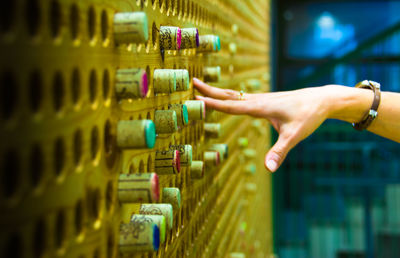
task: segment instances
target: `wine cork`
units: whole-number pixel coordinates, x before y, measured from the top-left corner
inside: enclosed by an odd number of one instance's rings
[[[204,79],[205,82],[217,82],[220,80],[221,76],[221,68],[218,66],[214,67],[204,67],[203,71]]]
[[[204,126],[204,130],[207,137],[212,138],[218,138],[220,137],[221,125],[218,123],[205,123]]]
[[[192,162],[192,146],[190,145],[171,145],[170,148],[170,150],[176,150],[179,152],[180,158],[180,164],[182,167],[186,167],[191,166]]]
[[[180,209],[181,205],[181,194],[179,189],[177,188],[163,188],[162,198],[162,202],[171,204],[173,207],[174,212],[178,211]]]
[[[248,138],[244,137],[240,137],[239,139],[238,137],[238,143],[239,147],[243,149],[243,148],[247,148],[248,146]]]
[[[181,127],[187,124],[189,120],[188,119],[188,113],[187,106],[184,104],[169,104],[168,107],[169,110],[172,110],[176,112],[177,118],[177,123],[179,127]]]
[[[190,85],[189,78],[189,74],[188,70],[184,69],[174,69],[173,71],[175,72],[176,78],[176,91],[185,91],[189,90]]]
[[[236,24],[232,24],[231,29],[233,35],[237,35],[239,30],[239,26]]]
[[[256,193],[257,189],[257,185],[254,183],[246,183],[245,188],[247,192],[252,194]]]
[[[216,122],[222,119],[222,117],[223,113],[220,112],[213,109],[206,109],[206,122]]]
[[[190,168],[191,174],[191,178],[194,179],[199,179],[203,178],[204,174],[204,165],[203,161],[192,161],[191,170]]]
[[[246,87],[248,91],[253,92],[259,91],[261,88],[262,83],[261,82],[259,79],[249,79],[246,83]]]
[[[179,27],[167,26],[161,26],[160,29],[160,45],[161,49],[170,50],[179,50],[181,46],[182,37],[181,30]]]
[[[243,253],[237,252],[233,252],[229,254],[228,258],[246,258],[246,255]]]
[[[264,135],[266,133],[266,129],[267,130],[265,125],[260,121],[262,120],[253,120],[252,125],[254,129],[259,133],[257,134]]]
[[[117,70],[116,77],[116,82],[115,86],[116,90],[116,94],[118,98],[142,98],[146,96],[148,91],[148,78],[145,70],[138,68],[136,69],[121,69]]]
[[[215,45],[214,52],[217,52],[221,50],[221,48],[220,37],[215,35],[214,38],[214,43]]]
[[[118,182],[118,193],[119,201],[123,203],[140,203],[145,202],[147,203],[158,202],[160,194],[158,175],[154,173],[143,173],[141,174],[120,174]]]
[[[271,74],[269,72],[265,72],[262,77],[263,81],[265,82],[269,82],[271,78]]]
[[[217,48],[216,44],[216,40],[214,35],[203,35],[199,36],[199,45],[197,49],[197,52],[200,53],[208,53],[216,51]]]
[[[221,160],[220,159],[220,153],[216,151],[207,151],[205,152],[204,153],[204,161],[207,167],[212,167],[217,166],[219,165]]]
[[[166,230],[166,220],[164,216],[162,215],[147,215],[137,214],[133,214],[131,217],[131,221],[150,221],[157,225],[159,229],[159,234],[160,242],[163,243],[165,242]]]
[[[140,207],[139,213],[145,215],[162,215],[164,216],[166,220],[167,227],[170,231],[173,227],[173,208],[171,204],[141,204]]]
[[[248,164],[245,168],[245,173],[249,175],[254,175],[256,173],[256,169],[257,169],[255,164],[253,162],[252,164]]]
[[[158,251],[160,242],[160,230],[158,226],[154,222],[150,220],[140,219],[141,220],[136,219],[127,223],[121,223],[120,226],[119,249],[121,253],[126,254],[133,254],[139,252],[147,252]]]
[[[257,154],[256,150],[248,148],[244,150],[243,153],[244,157],[247,159],[254,159],[257,155]]]
[[[155,172],[160,175],[176,174],[180,172],[180,158],[179,151],[175,150],[167,150],[165,151],[158,151],[156,152],[155,161]]]
[[[154,91],[156,94],[161,93],[172,93],[176,91],[176,75],[173,69],[155,69],[153,75],[153,79]]]
[[[178,128],[177,121],[177,116],[175,111],[171,110],[159,110],[155,111],[155,117],[154,122],[155,120],[156,133],[158,134],[159,133],[163,134],[172,133],[176,132]]]
[[[235,43],[231,42],[230,44],[229,42],[229,51],[231,55],[235,55],[237,52],[237,45]]]
[[[211,150],[218,151],[220,154],[221,161],[223,161],[223,160],[228,158],[228,145],[226,144],[214,144],[211,146]]]
[[[183,28],[181,29],[182,37],[181,49],[185,49],[196,48],[199,46],[199,36],[198,29],[196,28]]]
[[[187,107],[188,113],[188,119],[191,120],[201,120],[205,119],[206,115],[205,101],[191,100],[185,101],[185,103]]]
[[[117,44],[144,43],[148,40],[148,22],[146,13],[142,12],[121,12],[123,13],[118,13],[114,15],[114,39]]]
[[[247,208],[249,205],[249,201],[245,199],[242,199],[239,204],[241,206],[244,208]]]
[[[128,120],[126,121],[119,121],[117,125],[117,135],[116,137],[117,145],[121,148],[133,149],[138,148],[153,148],[155,144],[156,138],[156,130],[153,121],[149,120]]]
[[[239,85],[240,90],[246,91],[247,90],[246,85],[246,83],[244,82],[240,82]]]

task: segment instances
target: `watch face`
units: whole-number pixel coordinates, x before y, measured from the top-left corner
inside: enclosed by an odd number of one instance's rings
[[[369,114],[372,118],[376,118],[378,114],[378,112],[372,109],[371,109],[369,113]]]
[[[356,88],[363,88],[370,89],[374,91],[375,91],[375,88],[379,89],[379,87],[376,87],[375,84],[380,84],[372,81],[366,80],[360,82],[355,85]]]
[[[370,87],[370,84],[368,80],[364,80],[360,82],[359,82],[354,86],[358,88]]]
[[[378,89],[380,89],[380,83],[373,81],[369,81],[369,84]]]

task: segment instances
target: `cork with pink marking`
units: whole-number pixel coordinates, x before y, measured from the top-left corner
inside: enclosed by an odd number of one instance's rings
[[[131,69],[121,69],[117,70],[116,76],[115,89],[117,97],[121,99],[131,98],[135,99],[136,98],[143,98],[147,96],[148,90],[148,78],[145,69],[137,68]]]
[[[158,202],[160,195],[159,182],[158,175],[154,173],[141,173],[139,174],[120,174],[118,182],[118,195],[120,203],[140,203],[144,202],[149,203]]]
[[[180,172],[180,154],[178,150],[166,150],[162,151],[158,151],[156,152],[155,163],[155,172],[160,175],[176,174]]]
[[[178,50],[181,48],[182,38],[182,33],[180,28],[179,27],[167,26],[161,26],[160,29],[160,45],[162,49],[167,50]]]

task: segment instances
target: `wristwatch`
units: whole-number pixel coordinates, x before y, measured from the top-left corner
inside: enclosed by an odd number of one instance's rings
[[[359,131],[361,131],[367,128],[368,128],[374,119],[377,117],[378,113],[377,111],[380,103],[381,97],[380,84],[376,82],[368,80],[365,80],[360,82],[355,85],[356,88],[363,88],[372,90],[374,92],[374,96],[373,101],[371,107],[367,113],[366,113],[361,121],[357,123],[353,123],[353,128]]]

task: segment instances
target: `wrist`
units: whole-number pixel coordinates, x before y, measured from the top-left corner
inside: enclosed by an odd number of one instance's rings
[[[327,118],[337,119],[352,123],[360,122],[369,110],[373,99],[373,93],[371,90],[355,88],[337,85],[326,85],[324,90],[326,98],[325,105],[327,105]]]

